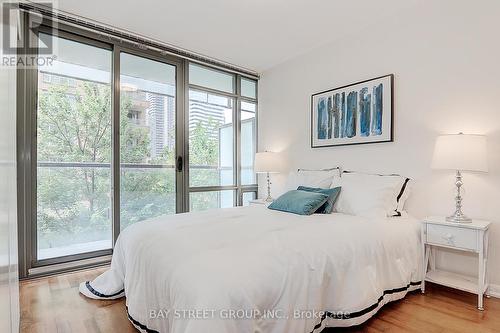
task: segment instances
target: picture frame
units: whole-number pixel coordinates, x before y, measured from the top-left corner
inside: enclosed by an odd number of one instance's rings
[[[394,141],[393,119],[394,113],[394,73],[323,91],[311,95],[311,147],[316,148],[351,145],[390,142]]]

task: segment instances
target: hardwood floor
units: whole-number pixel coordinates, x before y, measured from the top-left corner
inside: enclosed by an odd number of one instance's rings
[[[91,300],[79,294],[78,289],[79,283],[86,280],[91,280],[106,270],[108,268],[100,268],[81,272],[60,275],[21,282],[20,287],[21,319],[21,333],[70,333],[97,333],[118,332],[122,333],[131,332],[137,332],[127,318],[124,300],[108,301]]]
[[[95,269],[21,282],[21,333],[29,333],[65,333],[69,332],[78,333],[137,332],[127,319],[124,300],[108,301],[100,301],[88,299],[78,293],[78,286],[81,281],[90,280],[103,272],[106,268]],[[449,332],[453,333],[462,332],[466,333],[477,332],[500,332],[500,299],[485,299],[485,311],[481,312],[476,309],[476,296],[433,285],[428,285],[426,295],[422,295],[419,291],[409,294],[405,299],[388,304],[373,318],[361,326],[344,329],[328,329],[323,332],[427,332],[432,333]]]

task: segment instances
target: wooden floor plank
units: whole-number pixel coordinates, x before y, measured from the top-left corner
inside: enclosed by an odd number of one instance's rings
[[[20,285],[21,320],[21,333],[69,332],[74,333],[137,332],[127,319],[124,299],[105,301],[91,300],[79,294],[78,287],[80,282],[93,279],[107,269],[105,267],[32,280],[22,281]],[[356,327],[333,329],[326,329],[323,333],[362,333],[387,333],[396,332],[419,333],[468,333],[473,332],[500,333],[500,299],[485,299],[485,311],[477,311],[476,306],[477,296],[430,284],[423,295],[417,291],[409,294],[405,299],[386,305],[379,313],[364,324]]]

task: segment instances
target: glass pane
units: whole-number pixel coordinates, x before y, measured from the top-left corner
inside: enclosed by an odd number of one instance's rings
[[[223,190],[221,191],[199,192],[190,192],[190,211],[200,211],[210,209],[223,208],[234,207],[234,190]]]
[[[244,78],[241,78],[241,94],[242,96],[252,98],[256,98],[256,90],[257,86],[256,81]]]
[[[189,180],[190,186],[206,186],[233,185],[234,181],[233,172],[233,126],[232,122],[233,108],[233,99],[200,91],[190,90],[189,95]]]
[[[243,201],[242,199],[243,206],[247,206],[249,205],[249,201],[257,199],[256,198],[256,192],[244,192],[243,195]]]
[[[242,101],[241,104],[241,180],[243,185],[256,184],[256,176],[254,170],[254,159],[256,151],[256,104]]]
[[[175,155],[175,80],[176,70],[175,66],[128,54],[123,52],[120,56],[120,83],[121,87],[120,126],[120,215],[121,230],[133,223],[161,215],[176,213],[176,206],[175,169],[174,165]]]
[[[110,51],[84,44],[40,33],[40,38],[46,40],[52,38],[55,51],[55,59],[51,65],[40,66],[38,73],[37,144],[37,256],[38,260],[107,249],[112,247],[110,187],[111,183],[111,61],[112,56]]]
[[[222,72],[222,71],[212,69],[202,66],[196,64],[190,63],[189,66],[189,83],[192,84],[230,93],[234,93],[234,75]]]

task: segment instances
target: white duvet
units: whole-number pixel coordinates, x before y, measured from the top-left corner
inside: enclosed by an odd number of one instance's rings
[[[116,244],[110,269],[92,281],[80,284],[80,292],[90,298],[109,299],[125,296],[129,318],[138,329],[145,332],[191,333],[208,332],[221,333],[248,332],[288,333],[320,332],[325,326],[349,326],[359,324],[371,317],[384,303],[401,298],[409,291],[420,288],[421,272],[418,223],[412,219],[399,217],[376,220],[340,214],[302,216],[270,210],[261,205],[174,215],[141,222],[129,227],[121,233]]]

